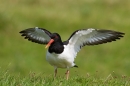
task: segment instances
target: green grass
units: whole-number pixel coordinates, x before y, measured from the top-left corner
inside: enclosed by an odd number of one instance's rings
[[[87,74],[86,76],[77,76],[79,75],[72,77],[70,77],[69,80],[66,80],[64,76],[59,76],[54,79],[53,76],[54,75],[50,75],[46,76],[45,74],[38,73],[40,74],[38,74],[31,72],[25,77],[21,77],[20,75],[16,76],[17,75],[13,76],[9,74],[8,75],[8,71],[4,72],[0,72],[1,76],[0,74],[0,85],[3,86],[89,86],[87,85],[92,86],[99,86],[97,85],[102,86],[129,86],[130,84],[130,78],[126,76],[123,76],[117,77],[112,74],[109,74],[106,78],[102,78],[98,76],[96,75],[98,74],[92,75]]]
[[[126,1],[120,0],[79,0],[81,1],[68,0],[64,1],[60,0],[55,1],[53,0],[46,1],[40,0],[12,0],[6,1],[8,0],[1,0],[0,3],[0,67],[1,67],[0,71],[8,70],[7,76],[14,79],[19,83],[19,78],[28,82],[25,83],[29,83],[29,77],[26,77],[30,71],[37,73],[35,74],[43,73],[46,77],[43,77],[43,79],[51,80],[52,78],[51,76],[47,77],[49,75],[53,75],[54,68],[49,65],[45,58],[46,52],[45,46],[32,43],[24,39],[20,36],[19,31],[27,28],[36,26],[45,28],[50,31],[60,33],[62,39],[64,40],[68,39],[72,32],[78,29],[91,28],[89,27],[100,29],[109,29],[119,31],[126,33],[125,37],[118,41],[106,44],[95,46],[87,46],[83,48],[78,54],[76,60],[75,58],[75,62],[80,68],[74,68],[70,69],[71,76],[70,81],[77,83],[76,81],[78,78],[85,79],[85,81],[90,80],[95,79],[100,82],[103,82],[111,73],[115,72],[116,76],[121,76],[116,79],[112,79],[120,83],[121,78],[119,78],[123,75],[130,77],[130,48],[129,50],[130,44],[129,45],[130,39],[129,40],[130,35],[130,16],[129,18],[130,12],[130,0],[124,0]],[[58,69],[58,75],[62,77],[66,70]],[[102,79],[99,78],[95,78],[94,74],[98,70],[98,77],[107,77]],[[87,73],[93,76],[90,78],[84,78],[79,76],[86,76]],[[1,71],[1,75],[5,75],[5,73]],[[56,80],[56,83],[60,83],[60,81]],[[69,82],[67,81],[61,83],[65,83]],[[20,78],[24,76],[26,78]],[[9,79],[5,77],[4,79]],[[20,77],[16,76],[20,75]],[[18,77],[18,81],[17,80]]]

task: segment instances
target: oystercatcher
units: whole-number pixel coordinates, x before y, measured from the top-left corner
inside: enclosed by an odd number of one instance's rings
[[[78,30],[74,31],[67,41],[62,41],[60,35],[57,33],[52,33],[49,31],[43,28],[34,27],[36,28],[34,28],[29,28],[24,30],[20,32],[21,34],[21,36],[23,36],[30,41],[40,44],[44,44],[47,46],[44,48],[48,48],[47,52],[46,59],[49,63],[49,64],[53,66],[55,70],[54,77],[56,77],[57,72],[57,68],[65,68],[67,69],[66,74],[66,78],[68,81],[69,73],[69,69],[72,67],[79,67],[74,63],[74,59],[75,59],[77,54],[80,50],[80,49],[86,45],[96,45],[105,43],[115,41],[120,38],[123,37],[124,33],[116,31],[111,30],[95,29],[91,28]]]

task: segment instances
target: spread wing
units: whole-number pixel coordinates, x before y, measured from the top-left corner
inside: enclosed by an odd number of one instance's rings
[[[73,33],[68,40],[63,43],[65,44],[69,44],[67,45],[74,49],[74,51],[76,55],[78,51],[79,53],[79,51],[83,46],[88,45],[96,45],[105,43],[115,41],[118,39],[121,39],[119,38],[123,37],[124,33],[110,30],[101,30],[90,28],[91,29],[86,29],[78,30]]]
[[[24,39],[28,39],[30,41],[41,44],[47,44],[51,38],[50,37],[52,33],[45,29],[36,27],[34,28],[29,28],[24,30],[20,32],[22,37],[23,36],[26,38]]]

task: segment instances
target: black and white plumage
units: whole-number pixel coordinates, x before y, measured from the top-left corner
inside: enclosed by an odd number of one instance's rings
[[[55,75],[56,77],[57,69],[58,68],[67,68],[67,73],[66,71],[67,77],[68,80],[69,72],[69,68],[73,67],[77,67],[75,63],[74,64],[74,59],[75,59],[77,54],[83,46],[88,45],[96,45],[105,43],[115,41],[120,38],[123,37],[124,33],[116,31],[108,30],[102,30],[90,28],[88,29],[84,29],[78,30],[72,33],[68,40],[62,42],[60,35],[57,33],[52,33],[45,29],[36,27],[34,28],[29,28],[24,30],[20,32],[22,35],[23,36],[30,41],[35,42],[41,44],[47,44],[47,48],[48,46],[49,48],[47,52],[46,59],[53,67],[54,65],[55,71]]]

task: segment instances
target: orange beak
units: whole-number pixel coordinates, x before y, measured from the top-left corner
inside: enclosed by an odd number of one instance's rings
[[[51,39],[48,43],[45,48],[48,48],[54,41],[54,39]]]

